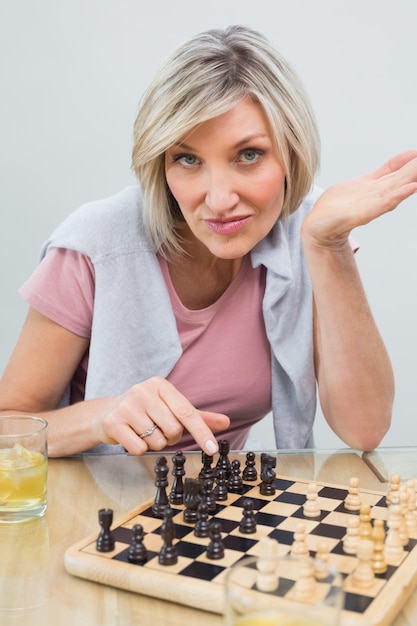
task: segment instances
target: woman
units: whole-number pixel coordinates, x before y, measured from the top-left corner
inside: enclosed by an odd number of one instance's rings
[[[239,26],[197,35],[168,58],[143,98],[134,127],[133,166],[140,184],[108,199],[83,206],[62,223],[43,246],[40,265],[21,291],[30,306],[23,330],[0,385],[0,410],[42,414],[49,421],[49,455],[60,456],[92,449],[140,454],[150,450],[202,448],[209,455],[218,451],[215,432],[229,440],[233,449],[243,448],[250,426],[273,410],[277,448],[311,447],[317,388],[323,412],[331,427],[348,446],[368,451],[377,445],[389,428],[394,388],[390,362],[366,301],[353,256],[350,231],[388,211],[417,190],[417,152],[406,152],[372,173],[321,192],[312,186],[318,163],[318,134],[310,104],[294,71],[259,33]]]

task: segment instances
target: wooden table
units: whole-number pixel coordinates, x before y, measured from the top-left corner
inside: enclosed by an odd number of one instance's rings
[[[48,509],[44,519],[22,524],[0,526],[0,626],[148,626],[152,623],[159,626],[224,626],[221,616],[142,596],[73,577],[64,568],[64,553],[67,548],[86,536],[98,530],[97,509],[111,507],[116,519],[155,495],[154,470],[156,455],[150,454],[139,458],[119,455],[106,456],[90,455],[50,460],[48,475]],[[363,455],[353,450],[280,452],[277,461],[277,473],[313,480],[337,483],[347,485],[351,476],[358,476],[362,488],[387,491],[390,474],[399,473],[402,479],[417,478],[417,449],[412,448],[382,449]],[[393,626],[415,626],[417,622],[417,592],[415,592],[396,619]],[[189,453],[187,457],[187,474],[201,467],[200,453]],[[40,606],[32,606],[35,600]]]

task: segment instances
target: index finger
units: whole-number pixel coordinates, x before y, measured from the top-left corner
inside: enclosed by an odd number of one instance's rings
[[[181,402],[173,406],[170,407],[175,416],[194,439],[201,449],[209,455],[211,456],[217,453],[219,449],[217,442],[212,431],[206,423],[197,409],[190,403],[186,400]]]
[[[204,452],[211,456],[217,453],[219,448],[215,437],[212,431],[204,420],[201,414],[172,384],[165,380],[162,380],[159,389],[159,395],[162,400],[170,410],[173,415],[189,433]]]
[[[368,175],[368,178],[372,179],[376,179],[396,172],[413,160],[417,159],[417,151],[413,150],[409,150],[399,154],[395,156],[390,159],[380,167],[375,170]]]

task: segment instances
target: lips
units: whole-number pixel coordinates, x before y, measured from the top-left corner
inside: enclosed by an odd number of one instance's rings
[[[223,220],[204,220],[208,228],[214,232],[220,235],[229,235],[233,234],[243,228],[247,224],[251,217],[249,216],[242,217],[230,218]]]

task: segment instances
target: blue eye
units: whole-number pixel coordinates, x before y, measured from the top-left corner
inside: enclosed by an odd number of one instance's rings
[[[240,153],[240,159],[245,162],[249,163],[252,162],[256,162],[262,154],[263,154],[261,150],[253,149],[246,149]]]
[[[198,161],[196,157],[190,154],[179,154],[174,157],[174,162],[178,162],[185,167],[190,167],[198,163]]]

